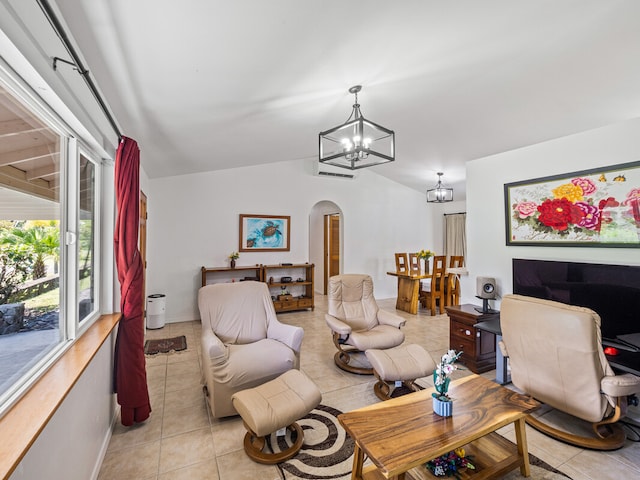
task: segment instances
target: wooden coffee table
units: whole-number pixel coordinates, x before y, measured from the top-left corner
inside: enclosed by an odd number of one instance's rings
[[[531,398],[508,389],[477,375],[473,375],[451,382],[449,393],[454,400],[452,417],[441,417],[433,413],[431,390],[425,390],[382,402],[339,415],[339,421],[355,442],[354,461],[351,479],[384,479],[393,478],[404,479],[406,471],[414,479],[437,478],[420,465],[460,447],[464,447],[467,454],[472,456],[476,470],[468,470],[460,477],[479,480],[493,478],[519,467],[522,475],[528,477],[530,473],[524,418],[539,407],[539,403]],[[509,423],[514,423],[517,445],[494,432]],[[374,465],[364,467],[364,453],[370,458]]]

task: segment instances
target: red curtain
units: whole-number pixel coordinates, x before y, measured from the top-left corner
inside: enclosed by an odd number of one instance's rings
[[[138,246],[139,218],[139,186],[140,152],[136,141],[122,136],[116,155],[115,170],[115,191],[117,206],[117,214],[114,239],[115,255],[121,294],[121,318],[116,339],[114,369],[114,389],[117,394],[117,400],[121,407],[121,421],[123,425],[128,426],[144,421],[149,417],[151,409],[147,385],[144,351],[143,290],[143,267]]]

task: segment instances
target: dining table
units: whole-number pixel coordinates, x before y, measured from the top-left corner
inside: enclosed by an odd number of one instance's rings
[[[420,291],[420,280],[432,278],[430,274],[402,273],[390,271],[388,275],[397,277],[398,281],[398,291],[396,305],[396,309],[412,314],[417,314]]]
[[[421,280],[426,280],[430,281],[433,276],[429,273],[415,273],[415,271],[400,272],[396,271],[388,271],[387,274],[398,278],[398,290],[396,304],[396,309],[415,315],[418,311],[420,292],[420,284]],[[468,271],[465,267],[457,268],[450,267],[446,269],[444,281],[445,285],[449,286],[451,281],[455,278],[459,279],[460,275],[467,275]],[[445,295],[445,307],[451,303],[451,295]]]

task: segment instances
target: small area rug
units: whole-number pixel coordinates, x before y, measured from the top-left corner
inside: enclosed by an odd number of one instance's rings
[[[295,457],[277,465],[281,472],[282,476],[285,480],[314,479],[349,480],[351,476],[354,446],[354,441],[346,433],[339,423],[337,416],[342,412],[334,408],[320,404],[306,416],[298,422],[304,432],[305,438],[302,448]],[[531,472],[530,480],[570,480],[568,477],[536,457],[530,454]],[[288,430],[286,436],[277,437],[273,434],[267,438],[268,445],[273,451],[278,452],[293,444]],[[436,477],[425,469],[419,472],[414,469],[406,476],[411,479],[420,480],[425,479],[430,480],[444,477]],[[514,480],[523,478],[518,469],[506,475],[503,479]]]
[[[165,339],[147,340],[144,346],[144,353],[148,355],[154,355],[160,353],[168,353],[171,351],[178,351],[185,350],[187,347],[186,336],[182,336]]]

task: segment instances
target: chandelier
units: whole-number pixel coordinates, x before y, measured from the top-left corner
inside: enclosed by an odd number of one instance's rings
[[[319,138],[319,162],[353,170],[391,162],[395,160],[395,136],[393,131],[368,120],[363,117],[358,102],[358,93],[362,88],[359,84],[350,88],[349,92],[355,95],[355,101],[351,114],[345,123],[320,133]]]
[[[447,188],[442,185],[441,177],[443,174],[442,172],[438,172],[438,181],[435,187],[432,189],[427,190],[427,203],[441,203],[453,201],[453,188]]]

